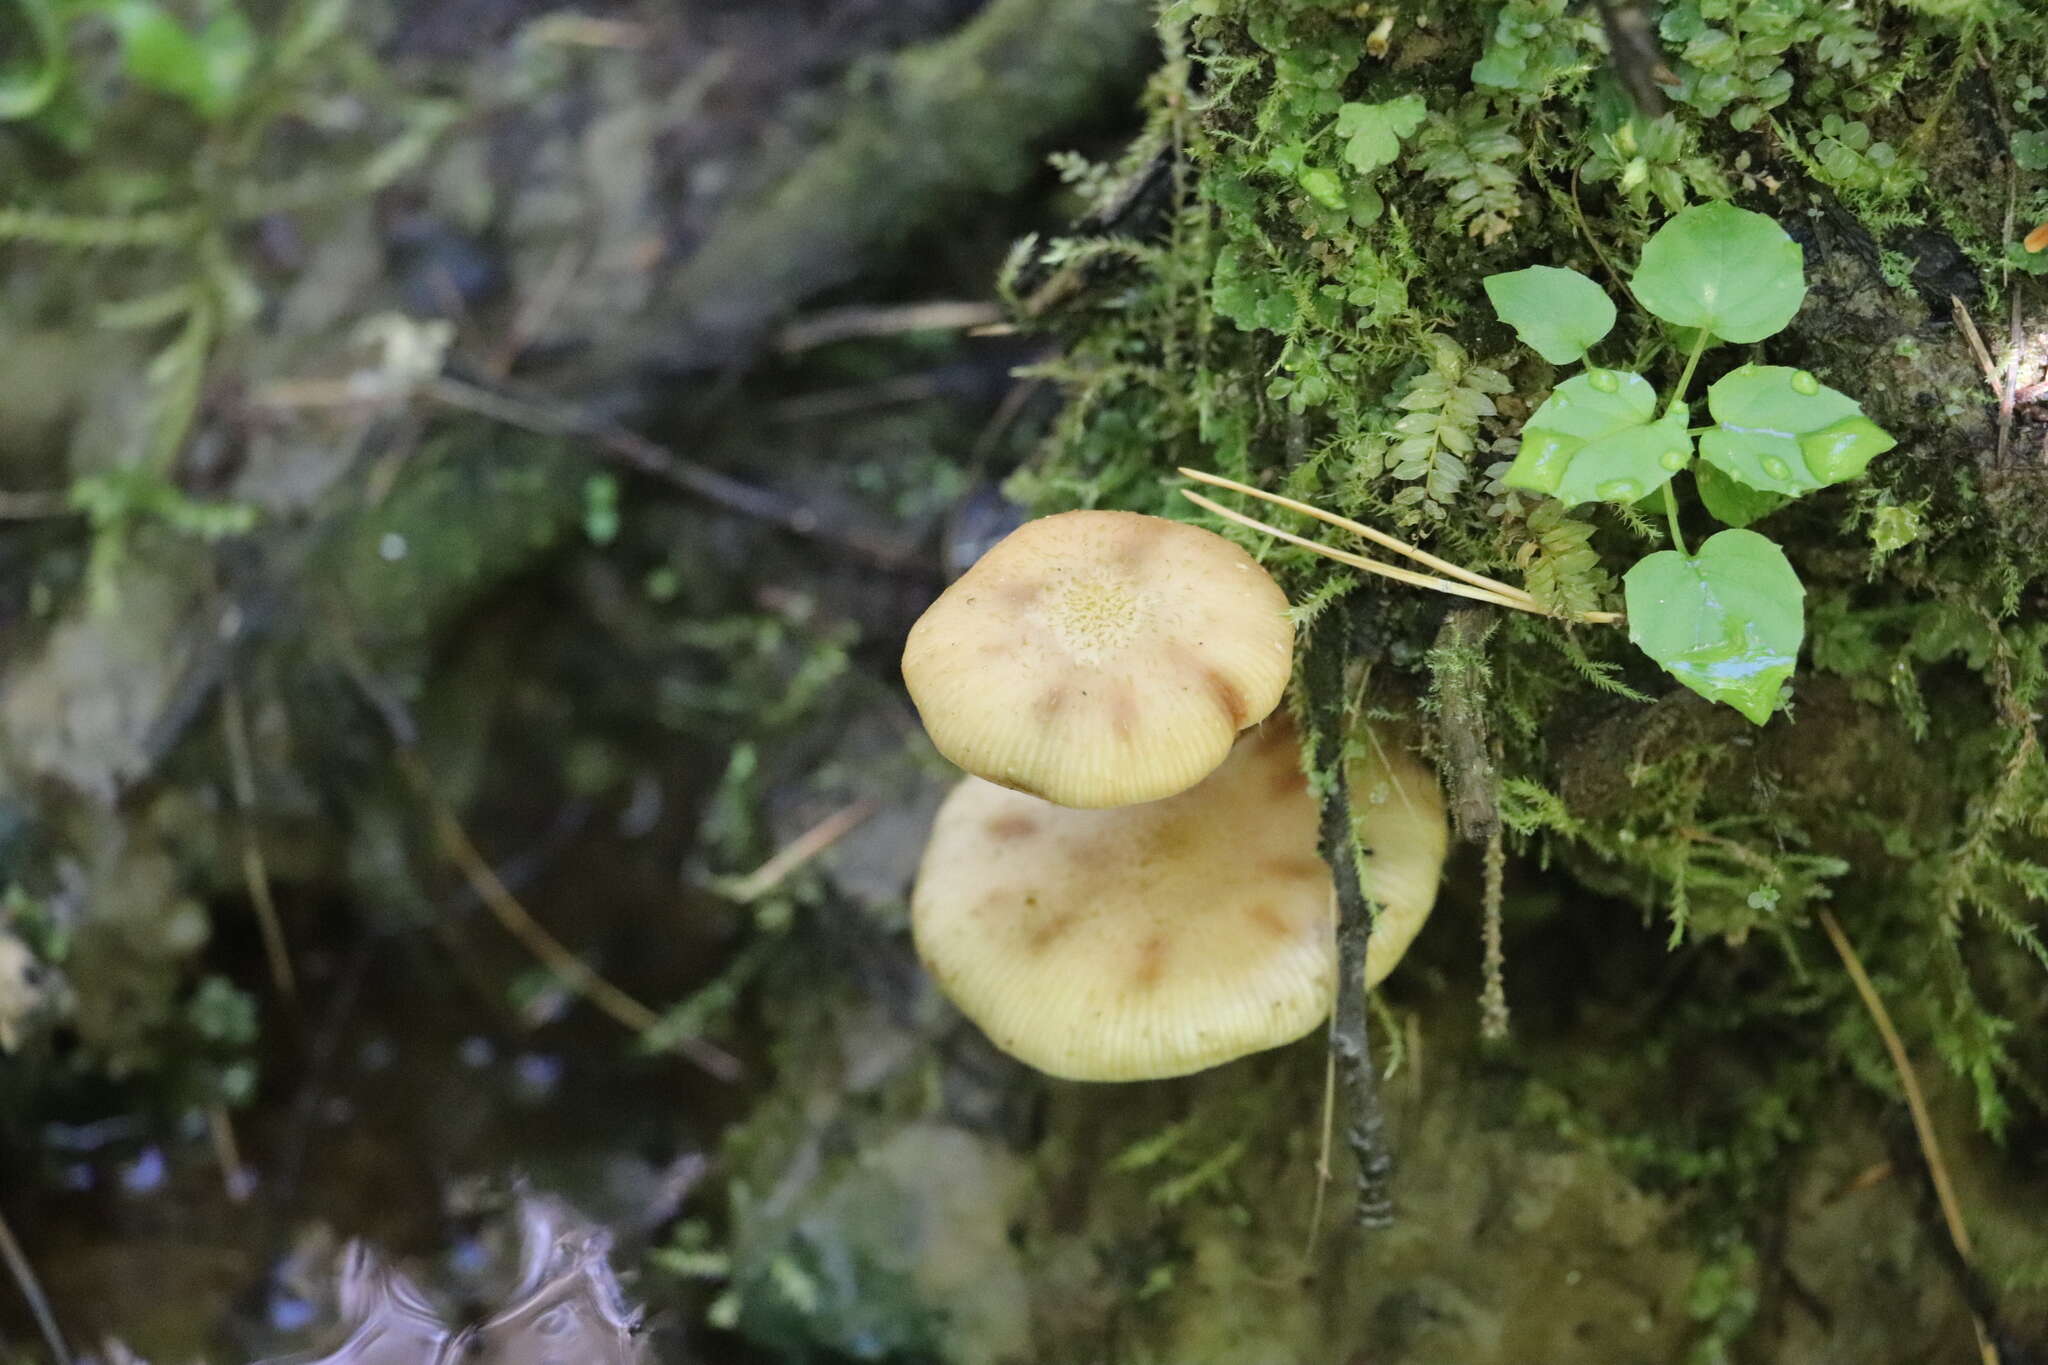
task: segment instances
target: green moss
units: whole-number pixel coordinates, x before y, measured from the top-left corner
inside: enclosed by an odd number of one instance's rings
[[[1251,0],[1205,0],[1168,9],[1169,72],[1202,71],[1201,93],[1154,106],[1187,156],[1191,193],[1156,243],[1125,247],[1089,288],[1038,314],[1065,342],[1050,374],[1073,399],[1052,443],[1017,488],[1042,508],[1112,504],[1179,515],[1170,469],[1194,463],[1416,536],[1446,558],[1526,584],[1549,606],[1580,611],[1616,605],[1609,569],[1638,555],[1646,528],[1626,510],[1574,511],[1503,489],[1497,464],[1555,375],[1489,320],[1479,277],[1533,262],[1581,268],[1621,294],[1618,272],[1661,216],[1689,201],[1731,195],[1774,214],[1809,245],[1812,292],[1783,355],[1860,398],[1903,442],[1857,489],[1832,491],[1768,519],[1809,585],[1810,645],[1793,716],[1758,734],[1680,696],[1620,647],[1620,632],[1514,616],[1471,652],[1429,653],[1443,606],[1235,530],[1281,577],[1307,620],[1341,599],[1367,619],[1363,661],[1386,694],[1454,687],[1499,741],[1501,809],[1524,854],[1565,859],[1577,876],[1654,914],[1689,981],[1640,1031],[1652,1059],[1770,1039],[1785,1058],[1734,1078],[1726,1110],[1638,1105],[1588,1117],[1592,1081],[1561,1087],[1554,1121],[1585,1121],[1644,1177],[1713,1188],[1735,1225],[1754,1219],[1788,1147],[1804,1139],[1842,1076],[1890,1096],[1895,1082],[1860,1005],[1811,924],[1815,907],[1832,900],[1923,1058],[1940,1057],[1993,1135],[2044,1099],[2029,1081],[2048,1049],[2041,938],[2048,775],[2036,729],[2047,635],[2026,617],[2048,577],[2042,480],[1988,469],[1984,388],[1916,282],[1929,224],[1950,235],[1996,295],[2009,198],[2043,193],[2034,171],[2007,184],[2002,161],[1935,152],[1996,135],[1967,83],[2022,111],[2040,98],[2027,76],[2048,61],[2048,16],[2001,0],[1885,10],[1794,0],[1687,0],[1664,10],[1660,39],[1679,79],[1668,115],[1638,119],[1604,66],[1598,25],[1545,0],[1413,9]],[[1429,112],[1383,167],[1348,144],[1342,111],[1416,96]],[[1603,345],[1667,382],[1684,358],[1663,334],[1635,321]],[[1738,1336],[1748,1318],[1722,1302],[1705,1316],[1715,1340]],[[1614,1064],[1644,1075],[1641,1053]]]

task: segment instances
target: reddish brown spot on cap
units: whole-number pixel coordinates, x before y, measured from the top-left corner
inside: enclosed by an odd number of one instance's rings
[[[1140,947],[1138,961],[1134,976],[1135,983],[1142,988],[1150,988],[1157,985],[1162,976],[1167,952],[1167,945],[1163,936],[1155,934],[1147,939]]]
[[[1320,877],[1326,874],[1325,864],[1318,858],[1308,857],[1280,857],[1264,860],[1259,867],[1267,877],[1283,880],[1307,879]]]
[[[1043,952],[1071,929],[1077,916],[1075,912],[1068,912],[1049,918],[1031,930],[1027,937],[1027,947],[1034,952]]]
[[[1201,673],[1201,682],[1228,719],[1233,729],[1242,729],[1250,717],[1249,706],[1240,688],[1213,668],[1202,668]]]
[[[1119,740],[1129,742],[1136,732],[1138,721],[1138,705],[1134,689],[1127,683],[1119,683],[1112,688],[1109,698],[1112,731]]]
[[[1294,933],[1293,926],[1284,915],[1273,906],[1266,904],[1257,904],[1248,911],[1248,917],[1263,930],[1278,938],[1288,938]]]

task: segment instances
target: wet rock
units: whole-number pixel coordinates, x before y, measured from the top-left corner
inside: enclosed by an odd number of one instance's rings
[[[182,686],[205,644],[203,547],[188,541],[137,537],[126,568],[98,603],[80,602],[54,629],[41,649],[21,660],[0,682],[0,761],[28,778],[53,779],[80,794],[110,804],[123,787],[148,771],[160,751],[162,733],[174,708],[188,700]]]
[[[952,1126],[920,1120],[898,1131],[805,1198],[796,1220],[776,1229],[776,1197],[737,1210],[743,1243],[737,1280],[742,1330],[761,1342],[795,1352],[818,1342],[857,1359],[935,1358],[961,1365],[997,1365],[1031,1358],[1028,1285],[1022,1260],[1005,1232],[1019,1214],[1028,1184],[1022,1163],[995,1146]]]
[[[340,1347],[316,1358],[296,1357],[310,1365],[450,1365],[457,1360],[482,1365],[639,1365],[645,1359],[637,1314],[630,1310],[608,1263],[609,1235],[558,1201],[537,1196],[521,1203],[521,1276],[502,1307],[483,1321],[458,1329],[445,1321],[419,1287],[360,1242],[345,1250],[338,1296],[347,1334]]]

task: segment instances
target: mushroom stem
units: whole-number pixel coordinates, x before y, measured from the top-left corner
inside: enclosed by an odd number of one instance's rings
[[[1196,469],[1182,467],[1176,472],[1199,482],[1245,494],[1331,524],[1434,569],[1446,577],[1418,573],[1315,542],[1229,510],[1189,490],[1181,490],[1190,501],[1232,521],[1266,533],[1352,567],[1432,590],[1541,615],[1552,616],[1528,592],[1456,565],[1369,526],[1299,501]],[[1619,612],[1572,613],[1570,619],[1589,624],[1611,624],[1624,619]]]

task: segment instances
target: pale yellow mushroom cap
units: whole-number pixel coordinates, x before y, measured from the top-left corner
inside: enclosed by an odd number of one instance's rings
[[[1103,1081],[1150,1079],[1190,1073],[1299,1038],[1328,1017],[1335,973],[1331,880],[1317,850],[1317,811],[1299,767],[1295,730],[1282,719],[1244,737],[1225,763],[1196,788],[1164,800],[1102,812],[1067,809],[969,777],[940,808],[912,898],[913,929],[920,955],[947,995],[1005,1051],[1054,1077]],[[1363,834],[1383,847],[1373,855],[1373,890],[1389,902],[1368,949],[1368,979],[1375,982],[1391,968],[1428,914],[1444,849],[1443,808],[1434,781],[1418,763],[1397,753],[1386,778],[1368,777],[1359,795]]]
[[[1212,532],[1167,519],[1117,511],[1075,511],[1030,521],[997,544],[935,601],[910,631],[901,666],[906,684],[935,746],[957,765],[992,782],[1071,807],[1098,808],[1158,800],[1188,789],[1221,764],[1240,730],[1263,719],[1279,703],[1291,671],[1293,636],[1284,593],[1246,552]]]

